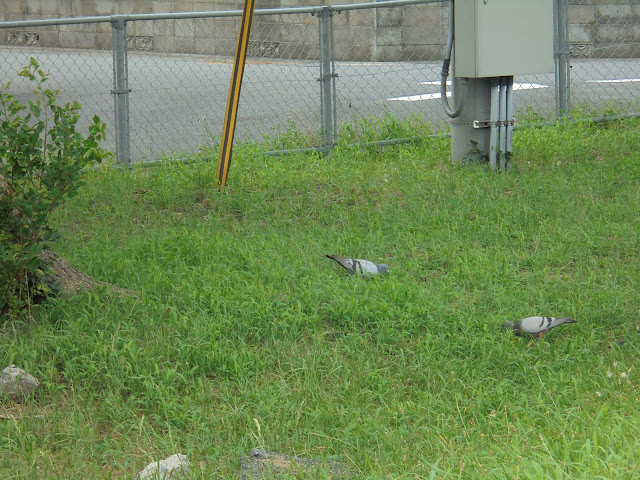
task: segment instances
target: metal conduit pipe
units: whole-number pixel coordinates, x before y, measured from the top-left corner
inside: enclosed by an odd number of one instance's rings
[[[499,93],[500,87],[498,76],[491,79],[490,114],[490,133],[489,156],[489,163],[491,168],[495,169],[497,165],[497,155],[498,129],[497,125],[499,114],[499,101],[500,97]]]
[[[458,102],[456,107],[452,109],[447,97],[447,79],[449,75],[454,39],[454,0],[449,0],[449,20],[448,39],[444,54],[444,59],[441,74],[441,82],[440,86],[441,100],[445,112],[449,117],[454,118],[459,116],[462,110],[466,88],[464,80],[459,83],[460,91],[455,90],[455,81],[451,81],[452,93],[452,99]],[[452,77],[455,78],[455,71]]]
[[[499,142],[499,160],[500,168],[504,168],[506,164],[506,144],[507,136],[506,132],[507,128],[507,78],[503,76],[504,77],[500,77],[500,95],[499,118],[499,132],[500,137]]]
[[[509,75],[507,82],[507,109],[506,114],[508,123],[507,126],[506,153],[506,161],[509,161],[513,150],[513,135],[514,127],[513,123],[514,109],[514,98],[513,91],[514,77]]]

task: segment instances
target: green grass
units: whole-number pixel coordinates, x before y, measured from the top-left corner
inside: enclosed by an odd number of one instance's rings
[[[36,307],[28,321],[7,323],[0,329],[0,365],[18,364],[44,382],[36,397],[22,408],[23,420],[0,420],[0,478],[67,479],[106,478],[129,479],[150,462],[180,452],[193,461],[193,478],[235,478],[239,456],[258,445],[281,453],[340,459],[361,479],[633,479],[640,475],[639,334],[640,121],[601,125],[571,124],[516,132],[514,168],[506,173],[450,165],[448,138],[377,149],[340,147],[329,157],[307,154],[267,158],[255,144],[236,147],[227,190],[222,196],[213,190],[217,156],[210,163],[168,164],[156,168],[108,169],[88,174],[86,188],[55,215],[63,237],[54,248],[75,266],[98,279],[138,292],[132,299],[100,290]],[[538,342],[500,332],[501,322],[536,314],[572,316],[580,323],[558,328]],[[368,281],[347,276],[325,253],[355,255],[391,265],[389,276]],[[20,407],[4,404],[0,412],[16,412]]]

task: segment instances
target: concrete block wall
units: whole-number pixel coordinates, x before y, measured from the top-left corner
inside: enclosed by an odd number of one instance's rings
[[[569,33],[571,50],[574,57],[597,58],[640,58],[640,2],[630,0],[570,0],[569,15]]]
[[[343,11],[333,16],[336,59],[358,61],[440,60],[443,55],[447,29],[447,5],[447,3],[377,9]],[[570,45],[573,56],[603,58],[640,57],[640,3],[636,0],[570,0],[569,12],[570,26]],[[129,48],[133,50],[173,53],[194,53],[225,56],[234,54],[239,18],[228,18],[142,21],[128,22]],[[225,10],[240,10],[244,0],[0,0],[0,21],[122,14]],[[249,55],[259,57],[318,59],[318,18],[309,14],[255,16]],[[88,24],[0,30],[0,44],[35,45],[71,48],[110,49],[112,40],[111,25],[107,23]],[[265,0],[258,2],[257,8],[273,8],[329,4],[323,0]],[[358,3],[353,0],[337,0],[335,4]]]

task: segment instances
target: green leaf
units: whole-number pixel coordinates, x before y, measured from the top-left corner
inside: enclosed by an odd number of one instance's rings
[[[29,108],[31,113],[37,118],[39,118],[41,113],[40,106],[40,101],[38,100],[35,102],[29,100]]]

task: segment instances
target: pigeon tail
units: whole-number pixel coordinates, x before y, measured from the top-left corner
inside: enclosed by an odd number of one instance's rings
[[[327,253],[326,257],[331,259],[335,261],[344,268],[351,274],[356,274],[356,265],[353,259],[337,255],[328,255]]]
[[[559,325],[565,323],[576,323],[578,322],[571,317],[558,317],[560,318],[556,318],[556,322],[558,326]]]

